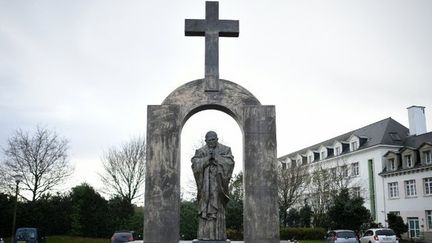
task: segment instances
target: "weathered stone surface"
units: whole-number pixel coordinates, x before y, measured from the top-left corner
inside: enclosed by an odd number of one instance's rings
[[[205,90],[211,92],[216,92],[220,91],[219,80],[219,37],[239,37],[239,20],[219,20],[219,7],[218,2],[212,1],[206,1],[206,19],[185,19],[185,36],[205,36]]]
[[[222,241],[227,239],[226,230],[226,219],[225,214],[226,210],[226,206],[229,200],[229,183],[231,179],[235,163],[230,147],[224,145],[219,143],[217,135],[215,131],[208,131],[205,137],[206,144],[201,148],[196,150],[195,155],[191,158],[192,168],[197,186],[197,201],[198,225],[197,238],[200,240],[209,240]]]
[[[180,196],[180,135],[181,125],[178,118],[179,106],[175,105],[167,105],[163,106],[148,106],[147,139],[146,181],[145,185],[144,232],[144,242],[176,243],[179,242],[179,218]]]
[[[219,80],[219,85],[223,88],[218,92],[205,92],[204,79],[197,79],[199,80],[192,81],[181,86],[175,90],[164,100],[162,104],[165,105],[173,104],[180,105],[179,117],[184,123],[194,114],[200,111],[208,109],[214,109],[222,111],[233,117],[239,124],[243,122],[243,107],[250,105],[260,105],[259,100],[247,90],[238,84],[225,80]]]
[[[146,183],[145,188],[144,243],[179,243],[180,166],[180,138],[182,127],[191,116],[200,111],[210,109],[215,109],[227,113],[235,119],[243,133],[244,149],[244,185],[245,189],[244,208],[244,243],[274,243],[279,242],[279,221],[277,201],[276,154],[276,135],[275,112],[274,106],[262,106],[258,100],[248,91],[239,85],[226,80],[219,79],[218,56],[218,38],[222,36],[237,37],[239,33],[239,21],[225,20],[219,20],[218,2],[206,2],[206,18],[201,20],[185,20],[185,34],[191,36],[206,36],[205,78],[190,82],[174,90],[163,102],[161,106],[148,106]],[[202,241],[193,241],[199,243],[215,243],[220,241]]]
[[[217,109],[230,115],[236,120],[243,132],[244,146],[244,185],[245,189],[244,214],[244,242],[249,243],[274,243],[279,242],[279,221],[277,202],[276,153],[276,135],[275,112],[274,106],[262,106],[258,100],[248,91],[237,84],[224,80],[219,80],[224,88],[219,92],[205,92],[202,78],[186,84],[173,91],[164,101],[162,106],[148,106],[147,145],[147,168],[145,202],[144,242],[149,243],[157,242],[162,243],[178,242],[179,238],[180,160],[180,132],[187,119],[198,111],[209,109]]]
[[[245,120],[243,129],[244,133],[244,186],[245,192],[244,207],[244,242],[259,242],[274,243],[279,242],[279,221],[277,195],[277,179],[276,172],[277,164],[275,111],[274,106],[247,106],[244,110],[244,114]]]

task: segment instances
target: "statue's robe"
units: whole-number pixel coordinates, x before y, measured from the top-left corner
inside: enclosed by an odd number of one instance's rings
[[[230,147],[228,147],[218,143],[213,153],[215,158],[213,166],[209,160],[210,149],[207,145],[197,150],[192,160],[192,168],[197,186],[198,196],[197,194],[198,210],[198,231],[197,238],[201,240],[226,240],[226,236],[225,213],[226,205],[229,200],[228,193],[228,186],[234,167],[234,159]]]

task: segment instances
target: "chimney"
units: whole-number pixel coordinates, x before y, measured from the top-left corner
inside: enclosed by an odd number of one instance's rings
[[[409,129],[409,130],[410,135],[419,135],[423,134],[427,132],[426,128],[425,107],[421,106],[417,106],[413,105],[415,106],[408,107]]]

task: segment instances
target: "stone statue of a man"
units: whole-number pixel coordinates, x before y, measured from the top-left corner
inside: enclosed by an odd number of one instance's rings
[[[231,178],[234,166],[234,159],[230,147],[218,143],[218,138],[216,132],[208,131],[205,137],[206,145],[197,150],[192,159],[192,168],[196,182],[198,192],[197,196],[198,206],[198,229],[197,238],[200,240],[226,240],[225,212],[227,203],[229,199],[228,194],[228,185]]]

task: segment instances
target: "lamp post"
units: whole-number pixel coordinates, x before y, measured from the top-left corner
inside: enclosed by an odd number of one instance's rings
[[[18,174],[14,176],[13,176],[15,180],[16,184],[16,193],[14,209],[13,214],[12,230],[11,243],[14,243],[15,233],[16,216],[17,208],[18,195],[19,189],[19,184],[22,179],[22,176]]]

